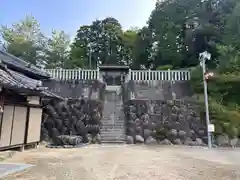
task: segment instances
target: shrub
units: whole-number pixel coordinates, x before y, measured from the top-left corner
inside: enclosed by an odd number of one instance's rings
[[[157,70],[164,70],[173,69],[173,65],[165,65],[157,67]]]
[[[224,134],[223,133],[228,135],[231,137],[240,136],[239,132],[240,124],[240,113],[238,109],[231,109],[228,107],[221,104],[221,103],[210,97],[209,100],[209,109],[210,121],[215,124],[215,133],[216,135],[220,134]],[[204,99],[203,95],[197,95],[198,100],[202,105],[200,110],[202,115],[206,114],[205,113]],[[205,119],[205,117],[203,116],[201,117]]]

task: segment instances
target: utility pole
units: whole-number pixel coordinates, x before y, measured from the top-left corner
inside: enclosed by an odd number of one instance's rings
[[[92,56],[91,58],[92,54],[92,47],[90,42],[88,46],[89,48],[89,64],[90,70],[92,67]]]
[[[206,51],[202,53],[201,52],[199,56],[200,64],[202,67],[203,76],[204,90],[204,95],[205,109],[206,123],[207,127],[208,141],[208,147],[211,148],[212,148],[212,145],[211,132],[215,131],[214,130],[214,125],[212,124],[210,124],[209,113],[209,108],[208,97],[207,86],[207,82],[205,77],[206,71],[206,60],[210,60],[211,58],[211,54]]]

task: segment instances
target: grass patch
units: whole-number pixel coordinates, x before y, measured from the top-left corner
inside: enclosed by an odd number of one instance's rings
[[[0,162],[5,160],[5,158],[0,156]]]

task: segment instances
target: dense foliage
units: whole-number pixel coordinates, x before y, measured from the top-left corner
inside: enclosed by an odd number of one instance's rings
[[[237,0],[167,0],[163,1],[158,1],[149,18],[146,26],[139,28],[135,28],[124,30],[118,20],[112,17],[94,21],[90,24],[82,25],[77,32],[73,42],[71,43],[68,35],[63,32],[53,31],[52,37],[48,38],[41,33],[39,23],[32,16],[27,16],[24,20],[9,27],[3,26],[0,31],[3,39],[2,45],[5,50],[32,63],[39,65],[44,65],[49,68],[95,68],[99,64],[124,64],[128,65],[132,68],[148,69],[189,68],[193,69],[192,84],[197,96],[201,97],[203,91],[202,86],[202,77],[198,65],[198,54],[206,50],[212,53],[212,60],[207,63],[208,68],[214,71],[216,75],[214,79],[209,82],[209,88],[211,111],[211,118],[217,124],[221,124],[217,129],[229,134],[229,127],[226,123],[233,122],[230,129],[235,128],[240,128],[240,115],[239,111],[240,97],[238,93],[240,89],[239,81],[240,59],[240,2]]]

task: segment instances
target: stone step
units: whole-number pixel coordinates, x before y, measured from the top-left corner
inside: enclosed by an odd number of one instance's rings
[[[122,120],[113,120],[115,121],[108,119],[107,120],[103,120],[100,122],[105,123],[124,123],[126,121]]]
[[[108,127],[104,127],[100,128],[101,131],[114,132],[124,132],[125,130],[125,128],[124,127],[120,128],[117,128],[115,129],[110,126]]]
[[[115,113],[116,115],[117,113],[113,110],[114,111],[108,110],[107,112],[103,112],[103,116],[104,115],[108,116]]]
[[[117,115],[113,118],[116,120],[125,120],[125,119],[118,115]],[[110,120],[111,119],[110,116],[104,116],[103,114],[102,120]]]
[[[100,121],[104,122],[108,122],[110,121],[114,122],[112,121],[119,122],[117,121],[124,122],[125,120],[121,118],[115,118],[117,119],[113,118],[115,119],[108,118],[104,118]]]
[[[117,140],[118,139],[123,139],[121,140],[125,139],[125,135],[124,134],[122,135],[101,135],[101,139],[103,139],[107,140],[108,139],[112,139],[113,141],[113,139]]]
[[[107,129],[105,130],[118,131],[124,131],[125,130],[125,126],[123,125],[104,125],[106,126],[102,126],[101,125],[100,130],[104,130]]]
[[[109,144],[107,143],[112,144],[116,144],[114,143],[119,144],[124,144],[125,142],[125,140],[120,141],[122,140],[101,140],[101,143],[104,144],[104,143]]]
[[[121,118],[117,116],[113,117],[115,118],[111,117],[111,115],[108,116],[103,116],[102,120],[101,118],[102,122],[104,120],[124,120],[124,118]]]
[[[124,129],[125,128],[125,124],[123,123],[114,123],[116,124],[109,123],[104,123],[103,125],[103,122],[101,127],[105,128],[109,128],[113,127],[122,128]]]
[[[124,132],[112,132],[106,131],[102,131],[100,132],[101,136],[112,136],[113,135],[114,136],[118,136],[123,135],[126,133]]]
[[[100,133],[107,134],[112,133],[119,134],[123,134],[126,132],[123,130],[116,130],[106,129],[102,129],[101,128]]]
[[[106,140],[125,140],[125,136],[124,135],[122,136],[101,136],[101,138],[99,139]]]
[[[103,128],[99,129],[103,131],[101,132],[117,132],[124,133],[125,132],[125,128],[124,127],[120,128],[116,128],[116,129],[109,127],[111,128],[108,127]]]
[[[102,124],[113,124],[111,125],[118,124],[125,124],[125,121],[114,121],[108,120],[110,121],[101,121]]]
[[[101,122],[112,122],[110,123],[117,122],[125,122],[125,120],[117,119],[114,120],[110,119],[102,119]]]
[[[103,114],[103,119],[111,119],[111,117],[112,117],[114,113],[110,113],[108,114]],[[122,114],[117,114],[116,112],[114,116],[116,116],[113,118],[118,118],[118,119],[122,117],[120,115]]]
[[[111,129],[118,128],[124,130],[125,129],[125,125],[123,124],[102,124],[101,128],[99,129]]]
[[[100,132],[102,133],[106,133],[104,134],[109,133],[115,133],[120,134],[121,133],[125,133],[125,131],[123,130],[117,130],[105,129],[101,129]]]
[[[99,132],[102,134],[125,134],[125,131],[121,130],[123,131],[116,131],[104,129],[103,129]]]
[[[124,122],[125,120],[120,118],[118,119],[119,118],[113,119],[108,118],[104,118],[100,121],[103,122],[107,122],[115,120],[113,121],[118,122]]]
[[[107,118],[109,119],[102,119],[101,122],[125,122],[125,120],[121,119],[111,119]]]
[[[112,123],[108,122],[110,123],[102,123],[101,127],[113,127],[124,128],[125,127],[125,123]]]
[[[108,139],[112,139],[110,138],[115,139],[124,139],[125,137],[125,135],[123,134],[106,134],[108,135],[104,134],[99,135],[101,136],[101,138],[105,139],[103,138]]]
[[[105,114],[111,114],[116,113],[114,114],[119,114],[121,113],[117,110],[116,109],[115,107],[114,110],[108,109],[108,111],[102,113]]]
[[[116,142],[121,141],[125,141],[125,139],[123,138],[101,138],[101,142],[102,142],[106,141],[104,142],[109,141],[114,142],[115,141]]]
[[[119,139],[124,140],[125,139],[125,135],[124,134],[122,135],[101,135],[101,139],[102,139],[109,140],[107,139],[115,140]]]
[[[124,118],[116,117],[113,119],[108,116],[109,117],[106,116],[102,118],[101,121],[108,120],[113,120],[117,121],[117,120],[121,121],[125,121],[125,119]]]
[[[119,128],[125,129],[125,124],[121,123],[110,124],[110,123],[107,124],[106,122],[104,125],[103,123],[101,127],[107,129],[116,128],[114,127]]]
[[[104,113],[102,118],[103,120],[106,119],[111,119],[111,117],[113,113],[112,113],[108,115],[104,115]],[[118,114],[115,114],[114,120],[115,119],[123,119],[124,121],[124,118]]]
[[[101,139],[110,140],[108,139],[115,140],[119,139],[124,140],[125,139],[125,135],[110,135],[112,136],[108,135],[110,136],[105,136],[101,135]]]
[[[125,140],[125,135],[121,135],[123,136],[101,136],[101,139],[106,140]]]
[[[126,121],[120,120],[115,120],[115,121],[108,119],[100,121],[103,123],[124,123]]]
[[[114,130],[113,132],[113,130],[109,130],[105,129],[106,130],[101,130],[100,133],[103,134],[125,134],[125,131],[123,130],[118,131]]]
[[[125,124],[125,121],[116,121],[108,120],[104,120],[106,121],[101,121],[102,124],[106,123],[107,124],[114,124],[118,123]]]
[[[120,101],[122,100],[120,96],[116,95],[116,93],[112,93],[110,92],[105,94],[105,101],[104,106],[103,117],[101,121],[100,135],[101,139],[101,143],[125,143],[125,120],[123,115],[123,103]],[[114,115],[116,117],[113,117],[113,113]]]
[[[115,121],[107,120],[105,121],[101,121],[102,124],[106,123],[107,124],[114,124],[118,123],[123,124],[126,122],[124,121]]]
[[[110,134],[118,135],[125,134],[125,132],[123,131],[110,131],[104,130],[99,132],[101,133],[99,134],[106,135],[112,135]]]
[[[119,126],[123,126],[126,124],[123,122],[115,122],[107,121],[109,122],[105,121],[107,122],[101,122],[103,127],[106,126],[118,127]]]
[[[103,126],[103,125],[99,128],[102,129],[108,129],[118,131],[126,129],[125,128],[125,126],[119,125],[115,125],[110,124]]]

